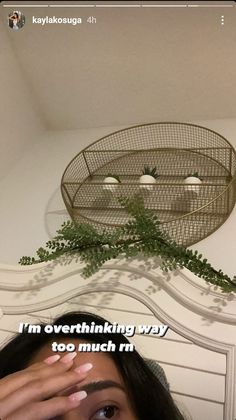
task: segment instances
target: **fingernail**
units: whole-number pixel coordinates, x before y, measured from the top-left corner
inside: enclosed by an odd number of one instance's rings
[[[61,356],[59,355],[53,355],[49,357],[44,360],[45,363],[49,365],[53,364],[54,363],[59,360]]]
[[[71,352],[73,353],[68,353],[59,361],[66,364],[71,362],[76,356],[78,354],[75,352]]]
[[[93,365],[91,363],[88,363],[84,364],[80,366],[73,370],[75,371],[75,372],[80,374],[81,373],[85,373],[92,369]]]
[[[84,391],[80,391],[72,394],[68,397],[70,399],[68,400],[75,401],[80,401],[86,398],[87,397],[87,393]]]

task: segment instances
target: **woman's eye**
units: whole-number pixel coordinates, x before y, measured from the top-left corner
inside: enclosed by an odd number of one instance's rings
[[[110,406],[106,406],[98,410],[93,416],[91,420],[100,420],[113,419],[116,414],[117,414],[118,410],[119,409],[115,406],[109,405]]]

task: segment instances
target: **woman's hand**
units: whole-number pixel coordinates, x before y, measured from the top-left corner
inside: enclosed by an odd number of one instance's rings
[[[63,396],[55,397],[55,394],[68,388],[75,386],[86,378],[88,372],[92,367],[91,363],[80,366],[73,370],[73,360],[77,353],[68,353],[61,358],[59,355],[54,355],[39,363],[37,363],[23,370],[7,376],[0,380],[0,420],[45,420],[57,416],[62,415],[79,406],[81,400],[87,397],[86,392],[82,391],[76,392],[68,396]]]

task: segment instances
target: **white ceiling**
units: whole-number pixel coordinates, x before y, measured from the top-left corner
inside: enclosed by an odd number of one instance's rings
[[[8,28],[8,34],[31,89],[43,113],[47,129],[72,129],[166,120],[185,120],[227,118],[236,117],[236,7],[224,9],[216,8],[137,9],[87,8],[37,8],[21,8],[26,17],[25,27],[16,33]],[[39,17],[51,16],[70,17],[82,17],[84,22],[80,25],[51,25],[43,26],[31,23],[33,15]],[[86,17],[93,15],[97,20],[96,24],[86,24]],[[225,17],[225,25],[221,27],[220,22],[222,13]],[[5,8],[2,13],[7,16],[9,9]]]

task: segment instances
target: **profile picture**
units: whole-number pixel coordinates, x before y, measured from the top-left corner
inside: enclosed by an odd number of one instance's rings
[[[11,29],[15,30],[19,30],[20,29],[24,26],[25,22],[25,16],[19,11],[14,11],[10,13],[9,12],[8,19],[8,25]]]

